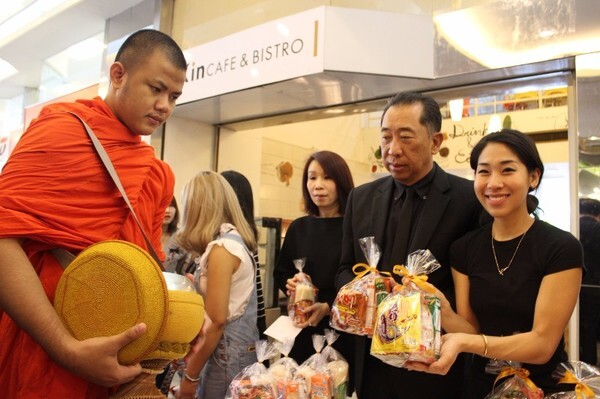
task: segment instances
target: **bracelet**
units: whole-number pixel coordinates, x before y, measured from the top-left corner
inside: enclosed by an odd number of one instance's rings
[[[487,338],[485,334],[480,334],[484,342],[484,348],[483,357],[487,357],[488,351],[488,342]]]
[[[191,377],[187,372],[186,370],[184,373],[184,378],[189,381],[193,383],[195,383],[199,382],[201,378],[201,374],[200,374],[195,378]]]

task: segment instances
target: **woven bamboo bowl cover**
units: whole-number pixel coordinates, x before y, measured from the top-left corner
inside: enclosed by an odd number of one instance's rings
[[[109,240],[92,245],[80,253],[65,270],[59,282],[55,296],[54,307],[66,327],[74,337],[80,340],[101,336],[108,336],[118,334],[138,323],[143,322],[148,326],[145,334],[122,348],[118,355],[119,362],[124,365],[137,363],[157,348],[163,335],[169,314],[169,293],[161,270],[152,257],[143,249],[131,243],[117,240]],[[199,332],[199,327],[192,337]]]

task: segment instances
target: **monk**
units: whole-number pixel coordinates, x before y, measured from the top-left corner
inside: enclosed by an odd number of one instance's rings
[[[108,153],[136,212],[157,253],[164,257],[161,246],[161,229],[165,211],[173,196],[174,174],[165,163],[155,158],[153,148],[142,141],[140,135],[149,135],[171,115],[185,80],[186,62],[181,49],[169,36],[154,30],[141,30],[131,35],[123,44],[110,68],[110,85],[107,97],[46,106],[24,133],[0,175],[0,319],[0,398],[107,398],[113,387],[133,379],[141,370],[140,365],[123,366],[117,362],[117,353],[120,348],[144,334],[145,324],[135,325],[118,335],[77,341],[63,326],[52,305],[55,289],[64,269],[49,251],[54,248],[63,248],[75,254],[93,243],[108,239],[126,240],[147,249],[144,239],[129,210],[100,161],[80,121],[66,111],[75,112],[90,125]]]

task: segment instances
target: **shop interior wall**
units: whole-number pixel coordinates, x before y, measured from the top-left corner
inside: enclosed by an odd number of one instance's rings
[[[246,175],[254,188],[256,215],[266,217],[278,217],[289,221],[303,215],[301,185],[303,168],[308,157],[313,151],[328,150],[338,153],[347,161],[357,186],[388,174],[376,159],[375,152],[379,145],[379,123],[382,112],[373,112],[242,131],[222,130],[219,143],[218,170],[234,169]],[[569,203],[569,163],[568,144],[566,140],[539,142],[538,147],[547,169],[544,180],[537,193],[543,210],[541,217],[565,230],[570,230],[570,209],[564,205]],[[443,157],[436,155],[435,159],[438,164],[452,173],[472,179],[473,173],[468,164],[468,153],[480,136],[464,136],[448,138],[444,145],[449,149],[449,156]],[[454,122],[444,118],[442,130],[451,133],[456,125],[474,131],[473,126],[484,126],[490,116],[468,118],[462,122]],[[554,118],[542,115],[543,119],[552,120],[551,125],[566,130],[566,106],[553,108]],[[522,111],[525,115],[516,118],[517,127],[527,132],[540,116],[532,111]]]
[[[171,117],[166,124],[162,146],[163,160],[167,162],[171,167],[176,177],[174,195],[181,206],[182,193],[186,183],[192,179],[198,172],[205,170],[214,170],[215,156],[215,149],[214,126],[177,117]]]

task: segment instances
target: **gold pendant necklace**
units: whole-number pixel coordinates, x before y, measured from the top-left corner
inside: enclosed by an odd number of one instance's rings
[[[491,241],[492,249],[497,270],[500,276],[503,276],[506,270],[508,270],[512,263],[521,244],[528,230],[521,236],[521,237],[515,250],[507,266],[503,268],[500,268],[497,257],[494,244],[494,239],[493,234],[491,234],[492,238]]]

